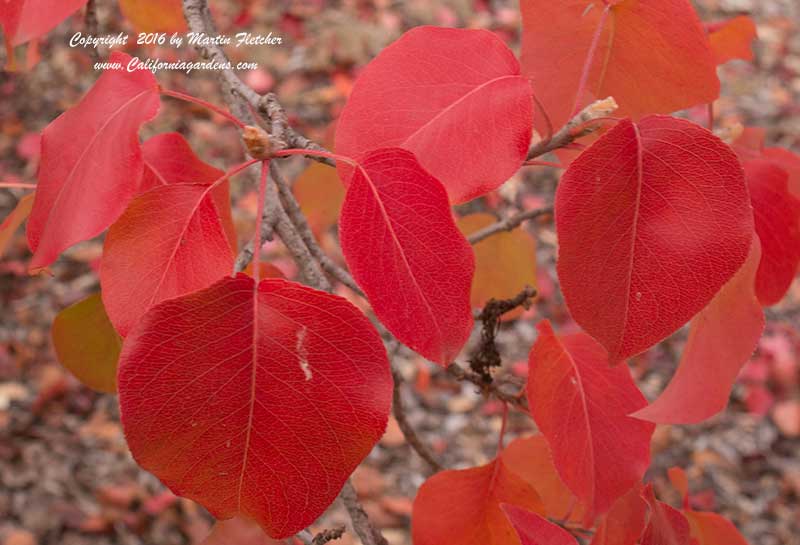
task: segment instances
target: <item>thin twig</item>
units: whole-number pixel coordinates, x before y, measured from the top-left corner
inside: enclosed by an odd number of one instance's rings
[[[609,97],[595,102],[587,106],[576,115],[554,135],[549,139],[539,141],[530,148],[526,160],[530,160],[555,150],[566,146],[574,141],[595,131],[599,127],[586,123],[608,116],[616,110],[618,106],[613,98]]]
[[[437,459],[427,445],[423,442],[409,422],[407,418],[400,388],[404,381],[401,375],[397,371],[393,369],[393,377],[394,381],[393,394],[393,413],[400,429],[409,445],[421,458],[427,462],[434,472],[442,471],[444,467]]]
[[[490,237],[499,232],[513,230],[524,222],[530,220],[543,216],[553,214],[553,206],[549,206],[544,208],[530,210],[516,214],[477,231],[468,236],[468,240],[471,244],[475,244],[485,239]]]
[[[469,370],[464,369],[456,363],[452,363],[445,370],[457,380],[462,381],[470,382],[477,386],[486,397],[494,397],[511,405],[527,413],[528,409],[527,402],[524,396],[520,396],[519,392],[513,393],[506,392],[498,385],[494,383],[486,384],[481,376]]]
[[[358,499],[356,491],[352,484],[351,480],[348,479],[341,491],[339,497],[347,510],[349,515],[355,532],[361,540],[363,545],[388,545],[388,541],[383,536],[371,523],[366,513]]]
[[[315,237],[301,208],[288,183],[278,166],[274,162],[271,166],[271,171],[273,178],[276,182],[284,209],[309,250],[327,274],[334,279],[340,282],[358,294],[363,296],[362,292],[350,274],[325,254]]]

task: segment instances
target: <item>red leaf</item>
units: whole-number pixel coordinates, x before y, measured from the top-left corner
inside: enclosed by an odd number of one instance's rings
[[[123,215],[111,227],[106,237],[100,271],[103,299],[112,322],[121,336],[126,336],[146,311],[161,301],[207,287],[233,270],[234,256],[220,219],[220,215],[210,194],[211,186],[203,184],[176,184],[156,188],[135,198]]]
[[[142,146],[143,159],[145,166],[139,190],[144,192],[155,187],[172,184],[191,183],[211,184],[223,176],[225,172],[204,162],[198,158],[185,138],[180,133],[163,133],[149,138]],[[236,251],[237,243],[237,236],[231,215],[231,209],[229,189],[229,183],[227,179],[212,190],[211,195],[232,248]]]
[[[468,339],[473,323],[469,299],[474,266],[474,255],[471,247],[455,225],[444,189],[441,184],[421,167],[412,153],[398,148],[388,148],[371,152],[363,157],[349,185],[339,223],[342,250],[355,280],[365,292],[377,316],[399,340],[432,361],[445,365],[450,364]]]
[[[741,167],[733,151],[709,131],[687,121],[664,116],[651,116],[636,124],[624,120],[584,152],[563,175],[556,194],[555,212],[559,243],[558,275],[566,301],[574,320],[608,349],[612,363],[639,353],[673,333],[706,305],[746,260],[753,231],[752,213]]]
[[[70,15],[86,4],[88,0],[2,0],[0,4],[0,23],[6,36],[12,46],[17,46],[44,35],[63,21]]]
[[[127,72],[124,68],[130,56],[114,51],[110,61],[122,63],[123,69],[106,71],[79,104],[65,112],[44,129],[42,139],[42,153],[36,197],[27,229],[28,240],[34,255],[29,266],[31,270],[41,269],[52,263],[62,251],[74,244],[95,237],[117,219],[137,191],[143,167],[142,156],[137,133],[141,124],[154,117],[159,107],[159,87],[152,73],[145,70]]]
[[[378,147],[401,147],[414,153],[422,166],[443,183],[452,202],[464,202],[495,189],[516,172],[526,157],[531,136],[533,111],[530,85],[520,74],[519,63],[505,44],[490,31],[443,28],[425,26],[412,29],[378,55],[361,73],[337,124],[336,152],[357,159]]]
[[[800,260],[800,202],[788,192],[788,173],[768,160],[758,159],[743,162],[743,164],[750,191],[755,220],[755,229],[761,241],[762,247],[762,256],[756,279],[756,292],[761,303],[765,306],[773,305],[779,302],[787,292],[796,274]]]
[[[749,16],[739,16],[717,23],[706,25],[709,35],[710,44],[717,64],[722,64],[735,59],[739,59],[747,61],[753,61],[752,43],[757,37],[757,30],[755,24]]]
[[[440,545],[444,543],[457,543],[461,545],[515,545],[517,541],[515,530],[501,509],[501,504],[510,503],[532,511],[541,512],[543,508],[535,490],[508,470],[501,460],[496,459],[486,465],[462,470],[450,470],[439,472],[427,480],[420,488],[414,502],[412,517],[412,538],[414,545]]]
[[[664,503],[657,500],[654,495],[652,485],[648,485],[641,496],[648,504],[650,508],[650,515],[648,524],[642,536],[641,545],[689,545],[690,539],[690,531],[687,519],[681,512]]]
[[[760,242],[754,236],[750,254],[745,264],[714,298],[709,305],[692,320],[687,341],[678,369],[664,392],[650,405],[637,412],[631,416],[657,423],[687,424],[700,422],[713,416],[723,410],[727,404],[731,390],[741,369],[754,353],[765,325],[764,314],[755,292],[755,281],[761,255]]]
[[[764,156],[771,161],[785,170],[789,175],[789,190],[795,198],[800,199],[800,156],[784,148],[766,148],[763,152]]]
[[[530,369],[527,385],[527,394],[532,416],[550,445],[554,463],[565,484],[589,507],[585,520],[588,526],[594,517],[608,511],[616,499],[624,494],[640,481],[650,462],[650,440],[655,425],[631,418],[628,414],[644,406],[647,402],[635,385],[626,366],[611,367],[607,365],[605,349],[585,333],[557,337],[546,319],[538,325],[539,336],[531,351],[529,359]]]
[[[749,545],[746,540],[731,522],[718,514],[707,512],[685,511],[685,515],[688,520],[691,530],[691,537],[697,540],[698,545]]]
[[[713,101],[719,96],[720,86],[712,53],[704,30],[689,0],[641,0],[634,2],[615,0],[522,0],[521,5],[523,20],[522,73],[530,78],[534,91],[556,128],[561,127],[568,119],[573,108],[585,62],[606,5],[610,5],[610,12],[597,42],[597,47],[580,104],[584,105],[591,100],[613,96],[620,106],[617,114],[637,119],[646,114],[670,112]]]
[[[577,541],[569,532],[537,514],[513,505],[503,504],[501,506],[507,517],[514,527],[522,545],[576,545]]]
[[[315,520],[336,497],[347,477],[381,437],[388,419],[392,387],[388,360],[382,342],[366,317],[344,299],[280,279],[267,279],[256,285],[252,278],[240,274],[235,278],[224,278],[209,288],[158,304],[143,317],[124,343],[118,376],[122,422],[131,451],[140,465],[153,473],[177,494],[198,501],[219,519],[241,515],[255,520],[273,538],[289,537]]]
[[[688,477],[684,469],[677,467],[670,467],[667,472],[669,480],[672,486],[678,491],[681,496],[683,509],[686,510],[689,506],[689,486]]]
[[[32,209],[35,193],[30,193],[20,198],[14,209],[4,219],[0,225],[0,257],[1,259],[9,245],[15,232],[19,227],[28,217]]]
[[[647,512],[647,505],[641,496],[641,485],[637,485],[615,502],[611,509],[603,518],[595,533],[591,545],[636,545],[645,527]]]

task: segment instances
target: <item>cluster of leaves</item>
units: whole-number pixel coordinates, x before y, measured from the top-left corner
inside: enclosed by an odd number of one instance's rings
[[[436,474],[419,489],[412,522],[415,543],[566,544],[593,530],[593,543],[615,545],[743,543],[731,525],[710,514],[676,510],[658,501],[643,482],[655,423],[697,423],[723,410],[736,374],[752,354],[764,325],[763,307],[783,298],[800,262],[800,160],[787,151],[764,147],[763,135],[747,130],[731,146],[700,125],[665,114],[718,98],[717,63],[747,53],[752,27],[740,19],[704,28],[687,0],[528,0],[522,3],[524,26],[522,63],[499,38],[487,31],[419,27],[406,33],[363,70],[336,127],[337,170],[347,191],[339,220],[339,237],[346,262],[377,318],[399,341],[440,366],[452,364],[473,330],[472,306],[475,253],[455,221],[450,207],[495,191],[527,161],[535,127],[545,141],[587,104],[612,94],[625,118],[609,120],[601,135],[568,165],[555,194],[559,281],[571,316],[584,331],[560,335],[544,320],[530,355],[526,398],[540,435],[513,442],[485,466]],[[150,72],[107,71],[81,101],[44,129],[38,184],[27,227],[32,272],[47,268],[66,248],[107,231],[100,271],[102,292],[65,311],[54,324],[54,337],[61,361],[92,386],[119,393],[123,427],[134,458],[178,494],[197,500],[220,519],[241,515],[256,520],[271,537],[289,537],[315,520],[335,498],[347,478],[382,435],[391,405],[391,368],[380,336],[362,312],[345,299],[281,278],[259,279],[258,250],[252,276],[232,273],[237,244],[228,204],[228,178],[261,161],[261,211],[270,161],[311,150],[280,150],[222,172],[200,161],[180,134],[163,134],[139,143],[138,129],[158,113],[161,90]],[[689,337],[677,373],[661,397],[649,406],[623,362],[660,342],[689,322]],[[81,329],[94,322],[97,341],[87,346]],[[31,201],[25,200],[8,225],[18,225]],[[125,65],[123,52],[111,56]]]

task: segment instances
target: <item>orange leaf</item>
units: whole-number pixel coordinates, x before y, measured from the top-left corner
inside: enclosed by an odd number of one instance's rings
[[[120,7],[124,16],[129,20],[137,32],[149,33],[156,32],[181,32],[187,30],[183,14],[181,0],[120,0]]]
[[[582,521],[586,509],[577,499],[561,479],[553,463],[551,454],[544,436],[540,435],[516,439],[506,447],[502,454],[502,459],[508,469],[532,486],[541,497],[547,516],[554,519],[578,522]]]
[[[512,504],[540,514],[545,511],[540,498],[531,486],[509,471],[501,459],[496,459],[488,464],[463,470],[448,470],[435,474],[422,485],[414,502],[412,518],[412,534],[414,545],[440,545],[444,543],[457,543],[461,545],[519,545],[519,540],[513,527],[500,507],[501,503]]]
[[[626,494],[618,499],[607,514],[603,517],[595,533],[591,545],[635,545],[638,541],[645,526],[647,511],[647,505],[641,496],[641,485],[637,485]]]
[[[761,247],[758,237],[754,236],[747,261],[729,282],[724,286],[707,307],[692,319],[687,342],[678,369],[667,387],[653,403],[631,415],[638,418],[657,423],[687,424],[700,422],[713,416],[725,408],[733,385],[743,365],[749,360],[756,348],[765,324],[763,311],[755,292],[755,280],[761,258]]]
[[[98,292],[82,300],[61,311],[55,318],[52,328],[52,337],[56,353],[61,364],[77,377],[83,384],[97,391],[112,393],[116,392],[116,372],[122,341],[109,320]]]
[[[515,296],[527,285],[536,287],[536,240],[523,229],[516,229],[510,232],[498,233],[473,245],[476,262],[476,268],[471,290],[471,303],[473,307],[483,307],[490,298],[505,299]],[[459,219],[457,224],[462,233],[467,236],[496,222],[495,216],[485,213],[477,213]],[[525,310],[521,307],[503,316],[506,320],[519,317]]]
[[[15,207],[11,212],[3,221],[0,225],[0,257],[2,257],[8,247],[15,232],[30,214],[33,204],[35,193],[29,193],[21,198]]]
[[[685,471],[679,467],[673,467],[668,470],[668,477],[672,485],[681,495],[684,510],[688,508],[688,501],[689,489],[688,478]]]
[[[753,61],[752,43],[757,37],[757,32],[755,24],[749,16],[738,16],[722,22],[707,25],[710,44],[717,64],[722,64],[734,59]]]
[[[584,96],[579,97],[581,107],[591,100],[613,96],[620,106],[617,114],[637,118],[649,113],[666,113],[713,101],[719,96],[720,87],[712,52],[702,25],[688,0],[640,0],[636,1],[580,0],[522,0],[521,5],[523,20],[523,36],[522,59],[523,73],[531,79],[534,91],[557,130],[567,121],[573,108],[587,57],[601,21],[605,19],[596,43],[596,49],[589,72]],[[541,116],[537,120],[537,129],[542,129]],[[606,4],[610,12],[603,16]]]
[[[337,170],[321,163],[314,163],[306,168],[293,185],[292,190],[304,213],[313,232],[318,236],[336,224],[344,200],[345,190],[338,177]]]
[[[647,502],[650,508],[650,515],[648,524],[642,536],[641,545],[690,545],[690,533],[689,524],[684,514],[668,505],[655,499],[652,485],[648,485],[641,496]]]
[[[747,541],[730,521],[715,513],[688,511],[684,512],[691,529],[691,537],[697,541],[698,545],[748,545]]]

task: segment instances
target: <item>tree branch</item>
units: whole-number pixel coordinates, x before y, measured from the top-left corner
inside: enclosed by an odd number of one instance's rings
[[[383,536],[380,531],[373,527],[365,511],[359,502],[356,491],[352,484],[351,480],[348,479],[341,491],[339,497],[347,510],[349,515],[355,532],[361,540],[363,545],[388,545],[388,541]]]
[[[407,418],[400,388],[404,381],[401,375],[393,368],[392,373],[394,381],[393,392],[393,413],[404,436],[409,445],[423,460],[427,462],[434,472],[442,471],[444,467],[437,459],[433,453],[423,441],[419,437]]]
[[[549,139],[538,142],[530,148],[526,159],[530,160],[565,146],[582,137],[594,132],[598,127],[589,123],[608,116],[619,107],[612,96],[608,98],[594,102],[582,110]]]
[[[517,227],[524,222],[530,220],[553,213],[553,207],[549,206],[544,208],[525,211],[506,218],[473,233],[467,237],[468,241],[473,245],[502,231],[510,231]]]

